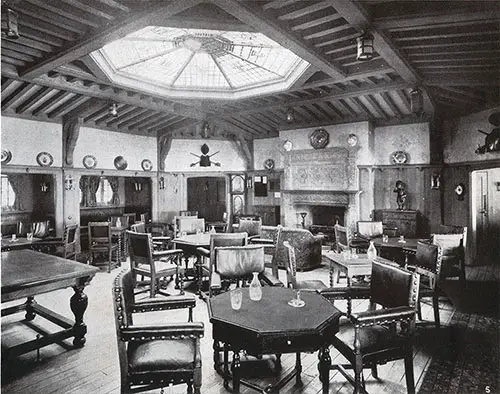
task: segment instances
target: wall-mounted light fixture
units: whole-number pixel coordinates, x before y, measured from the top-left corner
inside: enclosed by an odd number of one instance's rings
[[[500,191],[500,182],[495,182],[497,192],[498,191]]]
[[[47,193],[49,190],[49,184],[46,182],[41,182],[40,185],[40,189],[43,193]]]
[[[160,190],[164,190],[165,188],[165,181],[164,177],[160,177],[159,180],[159,188]]]
[[[137,181],[135,182],[134,183],[134,187],[136,192],[138,192],[142,191],[142,183]]]
[[[291,123],[295,121],[295,117],[293,108],[289,107],[286,111],[286,121],[289,123]]]
[[[357,61],[364,61],[371,60],[374,55],[374,36],[369,33],[363,32],[362,35],[357,38]]]
[[[108,113],[114,117],[116,117],[118,114],[117,108],[117,104],[115,103],[113,103],[109,106]]]
[[[440,187],[440,174],[437,172],[433,172],[431,178],[431,189],[439,189]]]
[[[67,175],[65,178],[65,190],[69,191],[74,189],[74,185],[73,178],[71,175]]]
[[[2,9],[1,18],[1,34],[2,38],[10,39],[14,39],[14,40],[19,38],[18,25],[18,13],[10,8],[6,8],[4,12]]]
[[[251,189],[253,187],[253,183],[252,178],[251,176],[247,176],[246,181],[246,183],[247,189]]]

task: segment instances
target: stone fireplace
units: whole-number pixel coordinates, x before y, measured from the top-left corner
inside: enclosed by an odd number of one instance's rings
[[[359,200],[357,183],[356,148],[349,149],[343,148],[328,148],[330,149],[290,151],[285,158],[285,168],[284,187],[282,191],[282,206],[284,210],[285,226],[294,227],[302,227],[302,221],[305,227],[315,229],[315,226],[333,226],[337,220],[341,224],[353,227],[359,218]],[[303,220],[301,213],[305,214]]]

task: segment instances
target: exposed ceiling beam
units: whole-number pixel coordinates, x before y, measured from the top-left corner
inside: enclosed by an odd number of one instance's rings
[[[400,53],[388,37],[381,31],[376,29],[372,26],[370,17],[364,8],[359,4],[351,0],[330,0],[332,5],[335,9],[347,22],[361,30],[369,29],[374,37],[374,44],[376,52],[404,79],[408,82],[414,83],[420,79],[418,75],[413,69],[410,64]]]
[[[235,17],[278,42],[284,47],[289,49],[297,55],[328,75],[334,78],[344,78],[345,74],[340,65],[335,64],[329,60],[313,48],[310,47],[304,42],[275,22],[266,17],[265,13],[259,10],[248,1],[226,0],[212,0],[210,1]]]
[[[130,33],[169,17],[193,6],[199,3],[202,0],[189,0],[177,1],[173,0],[168,2],[149,3],[145,10],[137,12],[109,27],[105,28],[58,52],[20,71],[21,76],[27,78],[34,78],[42,75],[52,70],[57,67],[75,60],[96,50],[108,43],[123,37]]]

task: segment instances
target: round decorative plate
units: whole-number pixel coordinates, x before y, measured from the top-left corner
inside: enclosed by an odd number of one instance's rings
[[[83,159],[83,163],[84,167],[88,169],[92,169],[96,167],[97,163],[96,158],[92,155],[85,155]]]
[[[116,169],[120,170],[124,170],[127,168],[128,164],[126,160],[125,160],[123,156],[117,156],[114,160],[114,164]]]
[[[1,162],[2,164],[6,164],[9,163],[12,158],[12,154],[10,150],[4,149],[2,149],[1,152]]]
[[[141,166],[144,171],[151,171],[153,166],[152,167],[152,163],[149,159],[145,159],[141,161]]]
[[[358,137],[354,134],[350,134],[348,137],[347,141],[348,145],[352,146],[356,146],[358,142]]]
[[[41,152],[37,155],[36,159],[39,165],[43,167],[47,167],[52,165],[53,163],[53,157],[50,153],[46,152]]]
[[[265,169],[269,170],[273,170],[275,166],[275,162],[274,160],[269,158],[270,159],[265,160],[264,165]]]
[[[292,142],[290,140],[286,140],[283,144],[283,147],[286,152],[287,150],[287,152],[292,150],[293,146]]]
[[[407,163],[408,159],[408,155],[406,152],[402,151],[396,151],[391,155],[391,159],[394,165],[395,164],[403,164]]]
[[[320,129],[316,129],[311,135],[310,138],[310,142],[311,146],[315,149],[320,149],[325,148],[329,141],[329,136],[328,132],[324,129],[322,128],[318,128]]]

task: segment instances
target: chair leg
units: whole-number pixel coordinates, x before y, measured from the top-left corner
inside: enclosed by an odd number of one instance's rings
[[[376,379],[378,379],[378,371],[377,366],[375,363],[371,368],[372,376]]]
[[[413,355],[411,351],[410,351],[408,355],[406,356],[404,360],[405,366],[405,374],[408,394],[415,394],[414,374],[413,367]]]
[[[440,328],[440,323],[439,304],[439,298],[438,294],[434,294],[433,297],[433,304],[434,314],[435,324],[438,329]]]
[[[421,305],[420,300],[420,298],[417,302],[417,315],[419,320],[422,321]]]
[[[108,268],[107,272],[110,273],[111,269],[112,261],[112,251],[110,248],[108,255]]]
[[[357,394],[361,392],[363,392],[362,385],[363,387],[362,378],[363,368],[361,356],[356,356],[356,359],[354,367],[354,378],[355,376],[354,383],[354,390],[353,394]]]

